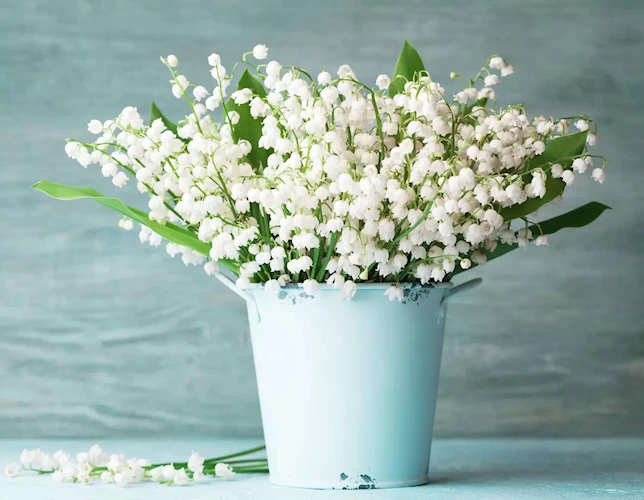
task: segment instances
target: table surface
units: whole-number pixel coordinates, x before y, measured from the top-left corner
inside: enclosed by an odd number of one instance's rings
[[[0,477],[0,500],[147,499],[226,500],[257,499],[265,500],[354,499],[368,500],[461,499],[485,500],[554,499],[594,499],[599,498],[644,499],[644,439],[589,439],[583,440],[499,439],[459,440],[436,440],[433,448],[430,475],[432,482],[426,486],[387,490],[349,491],[327,491],[284,488],[270,485],[267,475],[240,475],[230,480],[214,479],[186,486],[162,486],[152,483],[135,484],[124,488],[101,484],[86,485],[56,483],[51,477],[24,473],[16,478]],[[177,440],[104,440],[99,443],[106,452],[148,458],[154,462],[186,460],[193,449],[207,457],[220,455],[259,445],[258,440],[181,439]],[[87,450],[95,442],[86,440],[6,440],[0,442],[0,465],[18,461],[22,448],[39,448],[52,453],[60,448],[71,453]]]

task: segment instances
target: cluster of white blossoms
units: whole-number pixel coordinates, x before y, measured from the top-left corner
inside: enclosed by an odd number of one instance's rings
[[[87,484],[98,481],[105,483],[113,483],[119,486],[125,486],[131,483],[151,480],[163,484],[185,485],[192,481],[202,481],[208,476],[226,479],[232,478],[237,472],[247,473],[266,472],[266,459],[248,459],[235,462],[242,465],[235,466],[212,459],[206,460],[196,452],[192,453],[187,462],[152,465],[149,460],[136,458],[127,459],[122,455],[107,455],[98,445],[94,445],[86,452],[78,453],[75,458],[62,450],[50,455],[39,449],[23,450],[20,457],[20,465],[13,463],[5,467],[5,475],[12,477],[17,476],[22,471],[30,471],[42,474],[51,474],[54,480],[61,482],[69,482]],[[229,456],[240,456],[260,450],[257,448]]]
[[[263,61],[269,51],[260,44],[241,61],[255,72],[243,74],[238,90],[230,91],[232,77],[216,53],[208,57],[215,86],[195,85],[177,71],[177,57],[161,58],[171,71],[172,94],[187,101],[192,112],[176,126],[162,116],[147,126],[135,107],[126,107],[115,120],[89,122],[89,131],[99,136],[93,145],[69,140],[66,153],[85,167],[95,163],[118,188],[135,181],[140,192],[149,195],[149,219],[162,224],[178,223],[210,246],[209,256],[171,242],[166,247],[171,255],[181,254],[185,264],[203,264],[210,275],[223,263],[238,276],[237,285],[243,289],[253,283],[264,283],[267,290],[276,291],[289,283],[299,283],[312,295],[319,283],[330,283],[352,297],[358,282],[427,283],[445,281],[456,270],[483,263],[498,244],[547,245],[547,237],[529,229],[526,217],[518,218],[519,228],[503,217],[504,210],[546,195],[548,179],[560,179],[568,186],[593,163],[587,151],[560,163],[544,162],[533,168],[531,160],[543,154],[550,140],[568,133],[571,124],[585,133],[589,146],[598,140],[588,118],[555,119],[543,117],[529,118],[520,104],[496,111],[486,105],[495,98],[495,85],[515,70],[500,57],[491,57],[479,74],[450,99],[443,87],[423,71],[406,82],[379,75],[375,90],[361,83],[348,65],[340,66],[335,77],[325,70],[312,79],[305,71],[273,61],[255,66],[247,60],[248,55]],[[142,226],[140,240],[158,246],[163,238]],[[592,178],[601,183],[605,177],[603,167],[592,170]],[[121,226],[131,230],[133,221],[123,220]],[[221,123],[212,118],[215,110],[222,115]],[[390,299],[400,299],[400,294],[392,291]]]

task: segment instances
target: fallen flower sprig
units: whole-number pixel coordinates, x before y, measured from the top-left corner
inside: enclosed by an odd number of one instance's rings
[[[113,483],[122,486],[135,482],[150,480],[167,485],[184,485],[192,481],[204,481],[208,476],[229,479],[237,474],[268,473],[268,463],[266,458],[239,458],[264,450],[266,446],[260,446],[235,453],[207,459],[195,452],[191,454],[187,462],[172,462],[153,464],[147,459],[135,458],[127,459],[122,455],[108,455],[97,445],[93,445],[88,452],[81,452],[76,455],[76,460],[69,454],[60,450],[51,455],[39,449],[23,450],[20,457],[20,465],[13,463],[4,468],[5,475],[13,477],[24,471],[35,472],[39,474],[51,474],[56,481],[89,484],[99,479],[104,483]]]

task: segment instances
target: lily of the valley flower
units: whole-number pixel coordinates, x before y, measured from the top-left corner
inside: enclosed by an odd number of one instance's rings
[[[194,451],[185,463],[151,464],[149,460],[138,458],[127,459],[122,455],[106,455],[98,445],[94,445],[89,451],[77,453],[75,460],[68,454],[60,450],[52,455],[47,454],[39,449],[22,451],[20,458],[21,466],[15,463],[8,464],[3,471],[7,477],[16,477],[21,471],[29,471],[41,474],[51,474],[53,479],[58,482],[69,482],[87,484],[97,481],[107,484],[111,483],[124,487],[136,482],[153,481],[162,484],[186,485],[193,481],[201,481],[210,476],[229,479],[240,473],[258,473],[267,472],[268,463],[265,458],[243,459],[239,465],[220,462],[220,458],[206,459]],[[245,456],[263,450],[263,446],[225,456],[229,458]]]

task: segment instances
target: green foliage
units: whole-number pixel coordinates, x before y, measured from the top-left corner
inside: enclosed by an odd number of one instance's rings
[[[591,202],[571,211],[540,223],[529,227],[533,234],[541,234],[548,235],[553,234],[564,228],[577,228],[585,226],[596,220],[605,210],[611,208],[599,202]],[[488,262],[501,256],[517,248],[519,244],[511,244],[513,245],[499,243],[493,252],[486,251]],[[451,275],[457,275],[465,270],[458,268]]]
[[[236,141],[245,140],[249,142],[252,148],[246,157],[256,172],[261,173],[266,165],[268,157],[271,153],[271,151],[259,147],[259,141],[262,134],[262,123],[261,118],[253,118],[250,112],[250,103],[238,105],[230,97],[225,104],[227,112],[236,111],[239,115],[239,122],[233,126],[232,133],[233,137]],[[261,97],[266,97],[266,91],[262,83],[247,70],[245,70],[238,83],[237,90],[245,89],[247,88],[252,90],[254,95]],[[250,212],[257,222],[258,222],[261,234],[266,237],[271,237],[267,218],[263,216],[259,204],[255,203],[251,203]]]
[[[465,107],[463,113],[465,115],[472,113],[473,109],[476,107],[485,107],[489,99],[485,97],[477,100],[471,104]]]
[[[150,125],[157,119],[161,118],[163,122],[167,129],[171,131],[176,135],[177,133],[177,124],[168,119],[161,111],[153,101],[151,105],[150,116]]]
[[[389,96],[392,97],[403,91],[405,84],[413,79],[415,75],[425,70],[422,60],[414,47],[405,39],[403,47],[393,73],[392,81],[389,87]]]
[[[251,164],[257,172],[262,172],[271,151],[259,147],[258,143],[262,133],[262,123],[261,119],[253,118],[250,112],[250,103],[238,105],[230,97],[225,104],[227,112],[236,111],[239,115],[239,122],[233,126],[233,130],[232,135],[236,141],[245,140],[251,144],[252,148],[247,157]],[[266,97],[266,92],[262,83],[247,70],[245,70],[240,79],[238,85],[237,90],[248,88],[252,90],[254,94],[260,97]]]
[[[31,187],[59,200],[91,199],[128,217],[137,222],[146,226],[164,238],[171,242],[188,247],[206,256],[209,255],[211,245],[201,241],[195,234],[177,225],[170,223],[160,224],[149,219],[146,213],[125,204],[120,199],[104,196],[93,188],[69,186],[49,181],[39,181]],[[225,261],[219,260],[218,262],[233,272],[237,273],[237,268],[232,261]]]
[[[587,131],[555,137],[547,143],[545,151],[540,155],[534,157],[529,161],[527,169],[546,168],[552,164],[559,163],[565,168],[571,164],[574,158],[582,154],[586,143]],[[557,197],[564,191],[565,183],[560,179],[554,179],[548,169],[546,180],[546,192],[543,198],[532,198],[519,205],[515,205],[504,209],[500,213],[506,221],[526,216],[534,212]],[[524,183],[530,183],[533,173],[526,173],[523,177]]]

